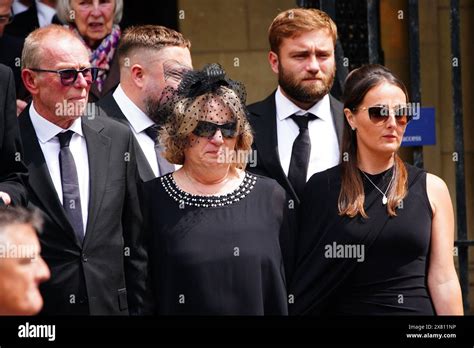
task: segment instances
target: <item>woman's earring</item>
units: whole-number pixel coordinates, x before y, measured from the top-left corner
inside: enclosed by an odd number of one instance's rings
[[[352,130],[355,131],[356,131],[356,127],[352,127]]]

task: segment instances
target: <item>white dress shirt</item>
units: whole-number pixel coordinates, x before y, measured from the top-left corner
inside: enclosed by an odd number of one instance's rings
[[[158,164],[156,156],[154,141],[144,131],[155,123],[127,96],[119,84],[113,94],[113,96],[120,109],[127,119],[131,129],[141,148],[155,176],[156,177],[160,176]]]
[[[285,96],[281,92],[280,87],[278,87],[275,96],[276,107],[278,150],[281,165],[286,175],[288,175],[291,158],[293,144],[296,138],[299,134],[299,126],[289,117],[294,114],[302,115],[308,112],[319,117],[309,122],[308,127],[311,144],[311,149],[307,175],[307,180],[315,173],[320,172],[337,165],[340,159],[340,152],[338,139],[331,111],[329,95],[324,96],[320,101],[307,110],[302,110]],[[339,118],[343,115],[335,115]]]
[[[38,114],[32,102],[29,112],[30,118],[39,142],[42,151],[45,158],[49,173],[61,204],[63,203],[63,197],[59,159],[60,147],[59,139],[55,136],[59,133],[69,130],[74,132],[70,142],[70,149],[74,159],[78,176],[84,234],[85,233],[87,225],[89,198],[89,166],[87,146],[83,133],[82,128],[81,118],[76,119],[72,125],[66,130],[50,122]]]
[[[14,15],[17,15],[28,10],[29,7],[22,4],[19,0],[15,0],[12,4],[12,11]]]
[[[37,13],[39,25],[41,27],[43,27],[51,24],[53,18],[56,13],[56,9],[44,4],[40,1],[36,0]]]

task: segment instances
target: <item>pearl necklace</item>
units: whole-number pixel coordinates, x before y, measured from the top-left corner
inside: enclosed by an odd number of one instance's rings
[[[163,186],[167,194],[175,201],[180,204],[190,206],[207,208],[218,207],[222,207],[234,204],[245,198],[253,189],[258,178],[247,172],[244,172],[244,179],[237,189],[232,192],[227,194],[210,196],[206,195],[207,196],[194,195],[184,191],[177,185],[173,177],[172,173],[165,175],[160,178]]]

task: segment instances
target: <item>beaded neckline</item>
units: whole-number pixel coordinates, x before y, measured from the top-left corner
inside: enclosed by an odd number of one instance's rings
[[[177,185],[171,173],[161,177],[161,182],[167,194],[177,202],[181,204],[198,207],[220,207],[232,204],[239,201],[247,196],[254,187],[257,179],[257,177],[245,171],[245,176],[238,188],[228,194],[220,195],[211,195],[207,196],[201,195],[194,195],[184,191]]]

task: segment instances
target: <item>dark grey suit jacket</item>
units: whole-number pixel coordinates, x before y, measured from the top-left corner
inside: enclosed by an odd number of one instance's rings
[[[117,103],[116,102],[113,96],[113,93],[110,93],[104,97],[96,103],[105,111],[107,115],[124,124],[128,127],[131,127],[127,119]],[[154,179],[155,177],[154,173],[138,142],[134,142],[137,146],[135,150],[136,155],[136,159],[140,176],[143,182],[145,182]]]
[[[256,167],[247,166],[249,171],[275,179],[299,205],[300,199],[296,194],[283,169],[280,162],[278,150],[276,114],[275,91],[272,94],[262,101],[249,105],[248,109],[250,113],[249,117],[249,121],[254,131],[254,140],[253,149],[257,151],[257,163]],[[343,104],[331,96],[330,99],[331,110],[340,147],[341,148],[342,137],[344,124],[343,115]]]
[[[25,149],[25,162],[30,172],[29,188],[30,202],[42,210],[45,220],[44,230],[40,237],[42,248],[42,254],[51,271],[51,279],[40,287],[44,300],[43,314],[121,315],[146,313],[145,291],[147,261],[142,232],[142,217],[137,193],[138,177],[134,151],[134,138],[129,128],[107,117],[82,118],[82,127],[88,150],[88,158],[82,159],[89,162],[90,180],[90,192],[86,233],[83,245],[78,241],[66,216],[52,182],[45,160],[29,115],[29,106],[19,117],[20,129]]]
[[[28,171],[23,162],[23,149],[20,136],[16,114],[16,103],[14,77],[12,70],[3,64],[0,64],[0,190],[9,194],[13,204],[23,205],[27,205],[27,196],[26,183],[28,175]]]

